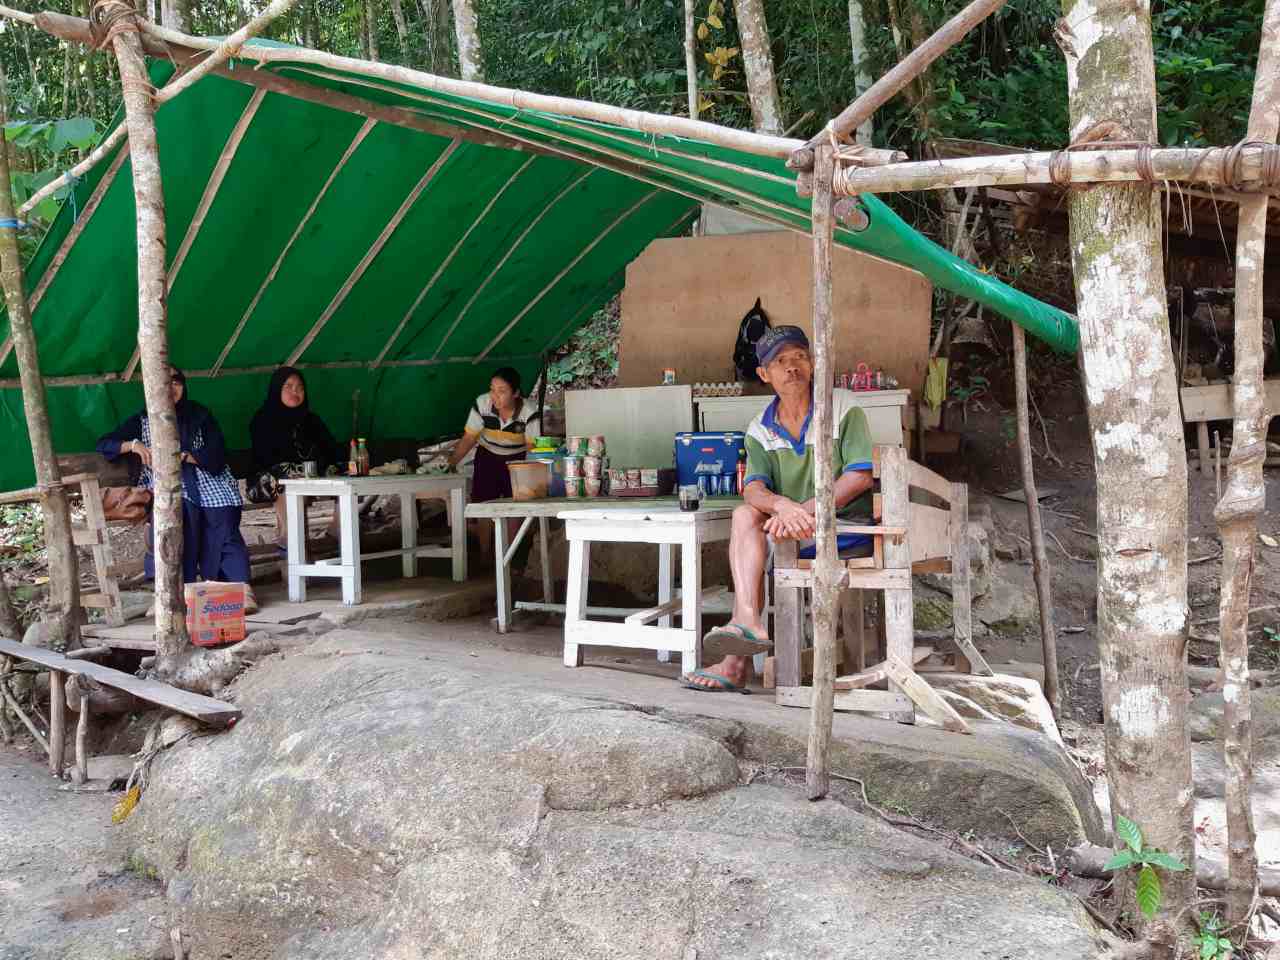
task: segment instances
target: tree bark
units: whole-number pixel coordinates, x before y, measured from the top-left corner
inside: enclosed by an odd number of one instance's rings
[[[409,60],[409,45],[408,28],[401,0],[391,0],[391,6],[397,33],[402,58]]]
[[[1029,424],[1029,405],[1025,332],[1016,322],[1012,325],[1016,389],[1017,431],[1024,494],[1028,515],[1029,532],[1033,556],[1034,577],[1039,607],[1044,669],[1044,692],[1055,717],[1061,717],[1058,683],[1058,668],[1056,648],[1056,636],[1050,580],[1050,572],[1034,475]]]
[[[302,12],[303,42],[305,46],[311,49],[318,49],[320,42],[314,0],[307,0]]]
[[[697,119],[699,111],[699,98],[697,74],[695,22],[695,0],[684,0],[684,47],[687,87],[688,113],[690,118]]]
[[[80,647],[79,571],[72,533],[68,494],[61,482],[61,473],[53,445],[44,382],[40,370],[38,350],[27,302],[25,280],[19,250],[7,151],[0,143],[0,219],[15,225],[0,227],[0,273],[22,387],[24,413],[31,446],[37,482],[43,493],[44,536],[49,568],[49,588],[46,614],[52,625],[50,648],[63,650]],[[0,124],[7,122],[7,104],[0,98]],[[0,64],[0,91],[6,89],[3,68]],[[6,589],[4,603],[12,617]]]
[[[1258,522],[1266,501],[1263,471],[1269,418],[1266,407],[1263,378],[1263,265],[1266,245],[1268,198],[1264,193],[1243,198],[1238,207],[1235,285],[1235,322],[1234,425],[1226,489],[1214,511],[1224,548],[1220,598],[1221,661],[1225,675],[1223,737],[1228,838],[1227,922],[1245,922],[1251,908],[1258,875],[1256,835],[1251,808],[1252,751],[1248,637],[1250,588],[1254,565]],[[1277,115],[1280,93],[1280,0],[1267,0],[1246,139],[1271,143],[1276,140],[1280,119]]]
[[[1070,208],[1071,243],[1081,341],[1081,360],[1096,468],[1099,551],[1098,576],[1098,634],[1111,810],[1139,825],[1148,845],[1175,855],[1190,868],[1182,873],[1161,872],[1163,903],[1143,929],[1158,956],[1172,957],[1178,946],[1174,922],[1189,923],[1194,887],[1193,797],[1187,716],[1188,690],[1184,669],[1187,620],[1187,468],[1162,269],[1161,218],[1153,187],[1141,183],[1071,192]],[[1064,13],[1075,31],[1066,55],[1073,142],[1102,119],[1116,120],[1133,140],[1154,141],[1156,99],[1149,7],[1120,6],[1102,0],[1063,0]],[[1126,908],[1134,902],[1127,877],[1120,893]]]
[[[816,546],[812,600],[814,627],[813,697],[811,702],[806,775],[807,796],[811,801],[825,797],[830,787],[830,743],[833,721],[836,644],[835,628],[840,569],[835,525],[833,444],[833,353],[831,344],[833,208],[831,182],[834,166],[834,151],[828,143],[815,147],[814,186],[811,217],[813,270],[812,317],[814,358],[814,408],[812,412],[815,441],[815,482]]]
[[[380,60],[380,54],[377,35],[377,18],[375,9],[374,0],[364,0],[363,7],[363,17],[365,29],[366,45],[366,58],[375,61]]]
[[[427,33],[428,68],[431,73],[447,75],[452,72],[452,57],[450,43],[449,16],[447,0],[417,0],[421,6]]]
[[[183,538],[179,431],[170,386],[170,368],[167,335],[166,245],[164,200],[154,118],[154,107],[135,16],[126,17],[129,28],[115,33],[112,42],[121,79],[129,141],[135,200],[138,255],[138,334],[146,409],[150,423],[154,504],[153,515],[155,570],[157,673],[163,678],[174,672],[191,651],[186,627],[182,572]],[[95,0],[91,9],[94,21],[127,5],[121,0]]]
[[[855,87],[857,96],[861,96],[874,83],[869,68],[869,54],[866,42],[866,30],[861,0],[848,0],[848,4],[852,60],[855,70]],[[855,142],[865,146],[871,146],[873,141],[873,120],[870,115],[860,123],[855,132]]]
[[[164,26],[184,32],[191,32],[191,22],[190,18],[191,6],[191,0],[160,0],[161,8],[161,21]]]
[[[783,129],[782,113],[774,71],[770,42],[764,8],[764,0],[735,0],[745,74],[754,127],[758,132],[781,135]]]
[[[6,578],[0,570],[0,636],[20,643],[23,636],[20,620],[13,606]]]
[[[466,81],[484,82],[481,51],[476,14],[473,0],[453,0],[453,11],[461,78]]]

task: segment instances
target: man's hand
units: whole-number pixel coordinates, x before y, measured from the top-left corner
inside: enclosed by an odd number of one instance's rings
[[[144,444],[140,441],[129,441],[128,451],[138,456],[144,465],[148,467],[152,467],[152,456],[149,447]]]
[[[780,502],[775,506],[773,515],[767,519],[764,525],[765,532],[775,540],[793,540],[808,539],[814,535],[815,527],[815,518],[805,506],[788,499],[779,498]]]

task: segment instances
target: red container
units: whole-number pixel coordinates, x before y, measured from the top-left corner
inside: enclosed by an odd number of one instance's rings
[[[239,642],[246,637],[244,608],[246,586],[242,583],[232,583],[207,581],[185,585],[186,621],[190,641],[196,646],[213,647]]]

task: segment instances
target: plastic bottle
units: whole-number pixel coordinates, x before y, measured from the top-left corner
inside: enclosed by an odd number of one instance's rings
[[[359,476],[359,458],[356,438],[350,439],[349,453],[348,476]]]
[[[368,451],[365,438],[358,438],[358,469],[360,477],[369,475],[370,464]]]
[[[738,457],[736,468],[736,491],[738,495],[744,494],[747,464],[745,451],[740,451]]]

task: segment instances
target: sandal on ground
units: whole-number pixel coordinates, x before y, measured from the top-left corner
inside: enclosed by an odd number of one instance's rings
[[[704,670],[697,670],[683,676],[680,681],[684,687],[701,692],[716,693],[733,693],[750,694],[751,691],[744,686],[738,686],[723,676]],[[703,678],[711,681],[717,685],[710,687],[693,682],[694,677]]]
[[[736,623],[729,624],[711,629],[703,638],[703,652],[706,657],[730,655],[737,656],[752,656],[759,653],[768,653],[773,646],[767,636],[760,636],[748,628]]]

